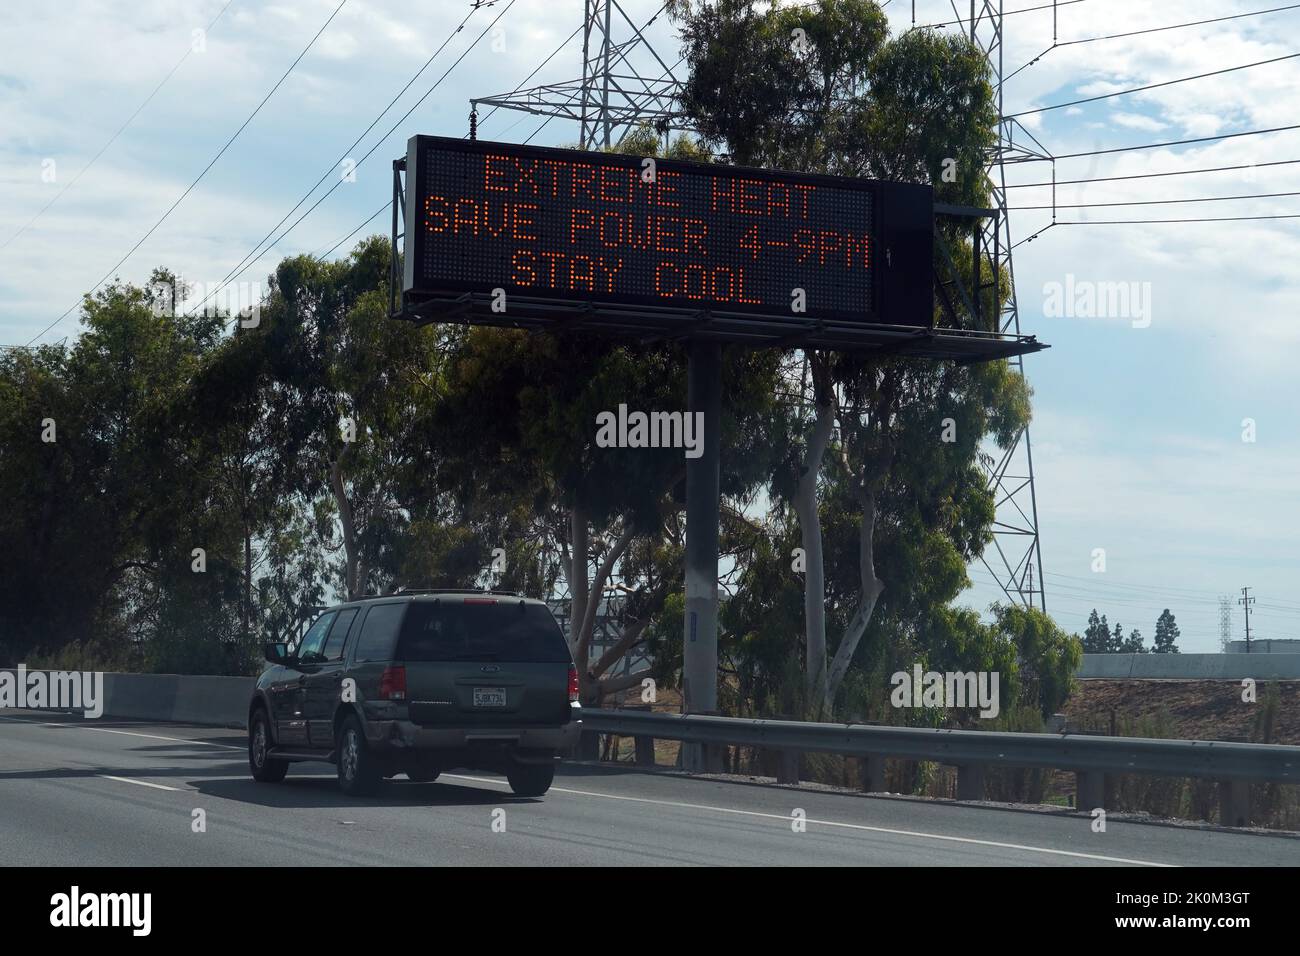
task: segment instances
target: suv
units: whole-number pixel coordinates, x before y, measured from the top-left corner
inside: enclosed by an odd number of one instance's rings
[[[322,612],[291,652],[287,644],[265,644],[268,666],[257,681],[248,711],[249,765],[255,781],[280,782],[292,761],[334,762],[341,788],[350,795],[374,791],[382,779],[403,773],[414,782],[431,782],[445,769],[467,768],[503,771],[515,795],[535,797],[544,794],[552,784],[558,752],[571,751],[580,733],[577,672],[563,634],[545,603],[509,592],[461,591],[418,591],[350,602]]]

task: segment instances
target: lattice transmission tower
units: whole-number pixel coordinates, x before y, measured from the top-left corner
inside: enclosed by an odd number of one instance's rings
[[[1231,650],[1232,640],[1232,597],[1227,595],[1221,595],[1219,599],[1220,613],[1220,639],[1222,651],[1226,653]]]
[[[470,100],[475,109],[486,106],[572,120],[580,125],[579,148],[590,149],[614,146],[628,130],[640,125],[649,125],[662,132],[688,128],[676,103],[681,84],[674,72],[682,61],[670,66],[647,39],[646,32],[668,9],[665,2],[648,21],[638,27],[619,0],[584,0],[582,77]]]
[[[1014,163],[1051,161],[1051,154],[1017,119],[1005,117],[1003,106],[1004,64],[1004,42],[1002,0],[970,0],[969,37],[985,54],[991,69],[999,118],[998,139],[986,165],[992,204],[998,215],[983,219],[976,235],[976,255],[984,260],[990,276],[1006,275],[1009,280],[1009,295],[997,319],[999,332],[1021,334],[1016,290],[1006,188],[1005,167]],[[1027,426],[986,470],[990,490],[994,493],[997,507],[992,544],[980,558],[1009,599],[1046,611],[1044,584],[1031,440]],[[1025,377],[1023,356],[1014,359],[1021,376]]]

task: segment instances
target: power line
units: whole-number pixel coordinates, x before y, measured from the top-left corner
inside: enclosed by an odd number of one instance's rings
[[[580,25],[549,55],[510,92],[516,92],[535,76],[579,34],[584,29]],[[355,235],[359,231],[371,223],[382,213],[391,207],[391,200],[383,205],[365,221],[352,230],[348,235],[334,244],[322,255],[313,254],[313,257],[326,258]],[[478,120],[479,126],[501,108],[495,105],[487,114]],[[462,138],[468,138],[467,132]]]
[[[517,92],[555,57],[570,42],[582,31],[581,25],[534,69],[531,73],[518,83],[511,93]],[[329,249],[322,258],[327,257],[339,247],[391,206],[391,200],[381,207],[365,221],[352,230],[349,234]],[[541,132],[555,116],[551,115],[523,141],[525,145]],[[486,115],[479,120],[480,124],[492,116],[500,107],[495,105]],[[648,27],[664,10],[666,3],[641,29]],[[676,68],[685,58],[681,56],[672,69]],[[672,73],[670,69],[664,76]],[[517,122],[507,129],[512,129]],[[468,138],[467,134],[461,138]]]
[[[1060,203],[1045,205],[1032,205],[1011,207],[1011,211],[1019,211],[1052,209],[1095,208],[1125,206],[1152,205],[1211,202],[1299,196],[1300,191],[1288,192],[1211,197],[1187,198],[1158,200],[1081,203],[1068,204]]]
[[[1059,605],[1072,606],[1075,610],[1066,609],[1068,614],[1080,613],[1105,609],[1108,613],[1117,609],[1131,617],[1141,611],[1149,611],[1155,608],[1171,608],[1192,616],[1209,613],[1209,609],[1222,603],[1217,599],[1191,598],[1163,592],[1179,589],[1159,589],[1161,593],[1152,595],[1132,594],[1116,595],[1102,594],[1072,585],[1058,583],[1052,586]],[[1277,629],[1297,626],[1295,617],[1275,616]],[[986,580],[972,576],[973,582],[980,586],[996,585],[996,579]],[[986,573],[981,568],[971,567],[968,572]],[[1061,576],[1048,571],[1049,578]],[[1252,611],[1252,616],[1259,617],[1259,611]]]
[[[542,132],[555,116],[553,115],[544,120],[524,141],[523,145],[527,145],[535,137]]]
[[[1115,597],[1106,596],[1096,597],[1100,592],[1092,591],[1075,584],[1053,584],[1053,587],[1067,588],[1091,594],[1093,600],[1107,601],[1131,599],[1129,600],[1149,600],[1163,604],[1209,606],[1214,604],[1213,598],[1206,597],[1207,592],[1197,592],[1195,597],[1177,593],[1180,588],[1152,588],[1152,594],[1119,592]],[[1300,614],[1300,607],[1293,605],[1270,604],[1260,606],[1278,613],[1274,617],[1290,620]],[[1101,588],[1141,588],[1139,584],[1103,584]],[[1057,576],[1048,571],[1049,579]]]
[[[1179,595],[1161,594],[1114,593],[1107,594],[1075,585],[1053,581],[1052,585],[1054,593],[1083,602],[1090,602],[1102,606],[1116,605],[1141,607],[1161,605],[1169,605],[1190,606],[1194,608],[1213,606],[1217,601]]]
[[[157,229],[199,183],[288,77],[348,1],[341,1],[275,84],[201,172],[144,235],[135,244],[85,295],[90,295],[112,275]],[[59,324],[80,305],[79,300],[31,340],[31,344]]]
[[[1185,597],[1178,594],[1104,594],[1077,588],[1070,584],[1052,583],[1052,594],[1060,594],[1061,600],[1080,605],[1090,605],[1099,609],[1116,605],[1126,607],[1171,607],[1179,607],[1188,613],[1199,613],[1217,605],[1217,601]],[[980,572],[987,574],[982,568],[969,567],[966,572]],[[991,578],[983,583],[995,583],[996,579]]]
[[[571,34],[529,74],[518,83],[511,93],[516,93],[535,76],[581,32],[584,27],[580,26]],[[382,206],[364,222],[357,226],[343,239],[333,245],[321,258],[325,258],[330,255],[339,247],[391,206],[391,200]],[[543,130],[553,116],[544,122],[525,140],[525,144]],[[489,110],[487,114],[478,120],[479,126],[500,109],[499,105]],[[468,132],[461,138],[468,138]],[[518,121],[506,130],[516,125]],[[663,10],[661,6],[659,13]],[[678,64],[683,61],[679,59]],[[656,13],[655,18],[660,14]]]
[[[1046,157],[1036,157],[1024,160],[1022,162],[1033,162],[1052,161],[1112,154],[1122,152],[1135,151],[1224,140],[1300,129],[1300,123],[1286,126],[1256,130],[1148,144],[1092,150]]]
[[[4,249],[24,232],[68,191],[97,161],[128,127],[186,61],[194,50],[193,43],[185,53],[127,119],[100,148],[87,164],[80,169],[75,176],[24,225],[0,245],[0,249]],[[204,29],[205,33],[210,31],[234,0],[228,0]]]
[[[525,139],[523,145],[526,145],[539,135],[557,114],[552,114],[536,129]],[[685,60],[685,56],[681,56],[676,63],[660,76],[656,82],[660,82],[672,73]],[[656,13],[655,17],[659,16]],[[651,18],[652,23],[654,18]],[[650,25],[647,22],[646,26]],[[644,30],[645,26],[641,28]]]
[[[1284,61],[1300,57],[1300,52],[1270,59],[1162,82],[1080,99],[1006,115],[1003,119],[1011,119],[1098,101],[1174,85],[1199,79],[1211,77]]]
[[[1105,41],[1222,22],[1238,19],[1258,16],[1300,8],[1300,4],[1294,4],[1269,9],[1194,21],[1185,22],[1159,27],[1147,28],[1123,33],[1083,38],[1061,42],[1054,41],[1052,45],[1007,76],[1004,82],[1036,63],[1047,54],[1058,48],[1094,42]]]
[[[1292,4],[1283,6],[1256,11],[1180,23],[1166,26],[1149,28],[1111,35],[1091,37],[1062,42],[1056,45],[1061,47],[1093,42],[1123,38],[1196,26],[1210,24],[1286,11],[1300,8],[1300,4]]]
[[[1164,593],[1174,592],[1203,596],[1208,593],[1205,589],[1145,584],[1137,584],[1107,580],[1101,581],[1096,578],[1049,571],[1047,576],[1094,584],[1106,587],[1140,590]]]
[[[575,38],[584,29],[581,25],[566,39],[511,91],[511,94],[516,93],[539,72]],[[488,119],[502,107],[496,104],[487,114],[478,121],[480,125]],[[461,138],[469,138],[467,133]]]
[[[1231,222],[1282,220],[1300,219],[1300,214],[1284,214],[1282,215],[1263,215],[1253,216],[1170,219],[1105,220],[1071,221],[1057,221],[1052,225],[1063,226],[1086,225],[1117,225],[1140,224]]]
[[[328,258],[337,249],[352,238],[355,234],[375,220],[380,214],[391,208],[392,204],[392,200],[388,200],[366,220],[351,231],[348,235],[341,239],[328,249],[323,255],[312,257],[316,258]]]
[[[1046,576],[1073,582],[1081,582],[1077,584],[1063,584],[1059,586],[1077,589],[1119,589],[1127,591],[1147,592],[1162,596],[1161,600],[1174,600],[1186,602],[1213,604],[1215,600],[1207,589],[1145,584],[1137,584],[1103,579],[1099,576],[1083,576],[1047,571]],[[1285,603],[1276,605],[1278,609],[1289,610],[1300,613],[1300,604],[1287,606]],[[1140,597],[1144,594],[1132,595]]]
[[[1000,16],[1007,16],[1057,8],[1082,2],[1085,0],[1061,0],[1057,3],[1046,4],[1005,11]],[[958,25],[964,25],[969,23],[969,19],[956,19],[952,21],[924,24],[914,27],[914,29],[925,29]],[[819,4],[807,4],[813,6]]]
[[[1186,609],[1176,601],[1153,599],[1149,601],[1132,601],[1082,596],[1067,592],[1058,592],[1053,585],[1054,601],[1060,618],[1085,617],[1091,612],[1105,610],[1107,619],[1115,609],[1121,611],[1109,625],[1120,622],[1121,616],[1126,616],[1130,621],[1143,619],[1143,613],[1151,613],[1160,608],[1176,609],[1186,618],[1199,619],[1199,614],[1206,613],[1204,609],[1197,607]],[[1212,635],[1198,627],[1189,627],[1185,624],[1180,624],[1181,636],[1190,639],[1212,639]],[[995,579],[973,579],[974,585],[980,587],[998,587]],[[1275,625],[1280,630],[1293,624],[1288,623]],[[968,571],[979,570],[968,567]]]
[[[343,152],[339,159],[329,166],[317,181],[294,205],[223,278],[216,288],[195,305],[192,311],[196,311],[230,282],[245,267],[266,251],[262,247],[276,232],[312,195],[329,176],[338,170],[341,164],[347,160],[349,154],[371,131],[459,33],[479,7],[474,5],[457,27],[445,38],[441,44],[366,128]]]
[[[359,168],[388,138],[437,88],[476,46],[491,29],[518,0],[511,0],[479,35],[460,55],[442,75],[398,120],[387,132],[382,135],[356,163],[353,169]],[[343,183],[344,179],[339,179],[332,187],[323,194],[268,246],[268,250],[284,240],[290,233]],[[194,308],[200,308],[207,299],[219,293],[229,282],[243,274],[255,263],[256,259],[252,259],[225,280]]]
[[[1020,188],[1051,187],[1078,184],[1084,184],[1157,178],[1205,173],[1242,170],[1294,164],[1300,163],[1300,159],[1287,160],[1175,171],[1067,180],[1014,184],[1007,184],[1005,188]]]
[[[1210,609],[1219,601],[1166,594],[1154,595],[1128,594],[1119,595],[1103,594],[1054,582],[1053,589],[1058,601],[1100,609],[1146,609],[1163,607],[1174,608],[1193,614],[1209,613]],[[1278,628],[1294,628],[1300,625],[1300,611],[1290,610],[1265,615],[1275,622]],[[1262,612],[1253,611],[1253,616],[1260,617]]]

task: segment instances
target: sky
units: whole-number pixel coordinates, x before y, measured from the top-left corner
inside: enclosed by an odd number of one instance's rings
[[[76,303],[108,273],[138,283],[163,264],[204,290],[226,278],[322,176],[325,181],[274,235],[278,237],[328,189],[339,185],[297,225],[251,262],[234,287],[240,305],[255,299],[282,256],[307,253],[340,255],[369,232],[385,231],[393,160],[413,133],[464,135],[470,99],[513,90],[556,49],[529,86],[580,76],[579,0],[504,0],[473,12],[469,0],[418,4],[346,0],[314,45],[188,194],[191,186],[336,9],[340,0],[69,0],[61,4],[12,3],[0,28],[0,345],[55,341],[77,333]],[[1300,164],[1265,166],[1300,158],[1300,130],[1189,145],[1007,166],[1015,240],[1015,277],[1022,329],[1053,346],[1025,360],[1035,404],[1031,435],[1048,610],[1066,630],[1081,632],[1092,607],[1150,639],[1163,607],[1177,615],[1183,651],[1219,650],[1220,597],[1253,588],[1252,638],[1300,638],[1300,375],[1300,220],[1109,225],[1101,221],[1300,214],[1300,196],[1139,206],[1063,208],[1087,204],[1300,192]],[[1057,109],[1046,107],[1294,54],[1300,8],[1092,43],[1094,38],[1287,6],[1277,0],[1184,0],[1178,4],[1083,0],[1058,5],[1053,48],[1053,9],[1013,13],[1045,0],[1008,0],[1005,42],[1005,111],[1051,156],[1300,124],[1300,58]],[[573,123],[502,111],[480,119],[481,138],[562,146],[578,139]],[[1246,170],[1057,186],[1053,227],[1050,189],[1020,183],[1107,177],[1246,165]],[[1126,310],[1060,296],[1119,282],[1134,293]],[[964,603],[983,609],[1000,594],[988,571],[976,564]],[[645,33],[668,64],[680,56],[671,22],[661,15]],[[916,0],[918,25],[954,19],[947,0]],[[448,44],[355,148],[352,144],[448,37]],[[896,32],[912,26],[911,0],[894,0],[885,7]],[[623,0],[639,26],[658,10],[658,0]],[[184,194],[178,205],[113,273],[116,264]],[[1233,603],[1233,637],[1244,635],[1242,608]],[[342,181],[340,170],[354,159],[356,181]]]

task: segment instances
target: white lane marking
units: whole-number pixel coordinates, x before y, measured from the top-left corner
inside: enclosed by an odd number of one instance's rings
[[[197,746],[206,746],[243,752],[246,748],[238,746],[227,745],[191,739],[123,731],[105,728],[89,727],[71,723],[54,723],[35,721],[14,717],[0,717],[0,719],[31,725],[52,728],[64,728],[137,737],[148,739],[187,743]]]
[[[197,746],[205,746],[244,752],[246,748],[238,746],[220,744],[190,739],[115,730],[105,728],[83,727],[75,725],[60,724],[51,726],[58,726],[62,727],[71,726],[75,728],[88,731],[123,735],[149,739],[188,743]]]
[[[854,830],[1015,850],[1084,859],[1101,862],[1118,863],[1152,867],[1176,867],[1177,865],[1009,843],[946,835],[808,818],[807,823]],[[715,806],[603,793],[557,787],[552,787],[549,792],[555,792],[686,809],[702,810],[790,822],[791,817],[785,815]],[[485,783],[509,785],[503,781],[455,774],[444,774],[445,777]]]
[[[182,792],[182,789],[123,777],[101,774],[100,777],[119,782],[125,783],[167,791],[176,792]]]

